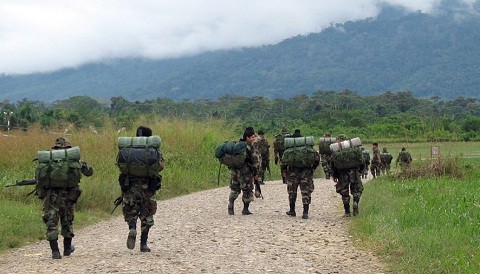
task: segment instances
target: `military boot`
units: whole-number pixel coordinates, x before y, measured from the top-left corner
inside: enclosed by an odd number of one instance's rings
[[[68,237],[63,239],[64,247],[64,251],[63,255],[65,256],[69,256],[70,254],[74,252],[75,249],[73,245],[72,244],[72,238],[70,237]]]
[[[141,240],[140,251],[143,252],[150,252],[151,250],[147,245],[148,235],[149,231],[148,227],[141,232]]]
[[[309,204],[303,204],[303,210],[302,219],[308,219]]]
[[[289,204],[290,206],[290,210],[286,212],[286,214],[292,217],[295,217],[296,216],[295,207],[295,203],[291,203]]]
[[[136,240],[136,218],[135,220],[131,220],[129,223],[129,233],[127,239],[127,248],[130,249],[134,249]]]
[[[52,259],[60,259],[62,258],[60,254],[57,240],[50,240],[49,242],[51,250],[52,250]]]
[[[249,211],[248,207],[249,209],[249,201],[248,203],[244,202],[244,207],[242,211],[242,215],[248,215],[253,214]]]
[[[353,215],[355,216],[359,214],[359,197],[355,197],[353,201]]]
[[[348,202],[347,204],[343,204],[344,206],[344,208],[345,212],[344,217],[351,217],[350,206]]]
[[[234,201],[236,201],[232,198],[229,199],[228,208],[228,214],[230,215],[234,215]]]

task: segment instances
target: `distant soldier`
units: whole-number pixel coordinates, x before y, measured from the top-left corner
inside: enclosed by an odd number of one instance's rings
[[[254,147],[257,146],[257,149],[261,158],[261,166],[260,171],[259,169],[260,184],[264,185],[265,176],[265,172],[268,170],[270,173],[270,149],[269,151],[270,146],[263,130],[259,130],[258,132],[258,136],[255,142],[254,143]]]
[[[382,164],[381,160],[380,151],[378,148],[378,143],[373,143],[372,146],[372,152],[373,150],[372,156],[373,154],[372,159],[370,167],[370,170],[372,174],[373,178],[380,176],[381,170],[381,164]]]
[[[319,145],[321,163],[325,176],[326,179],[330,179],[330,177],[333,171],[332,172],[331,153],[330,148],[327,146],[331,143],[326,141],[322,142],[322,140]],[[324,140],[335,140],[332,137],[330,132],[326,132],[323,137]]]
[[[362,179],[366,179],[368,177],[368,173],[371,159],[369,151],[362,147],[363,148],[361,148],[364,159],[364,163],[365,165],[362,171],[361,175]]]
[[[399,154],[396,160],[396,164],[400,163],[401,169],[404,170],[409,168],[412,161],[412,158],[410,154],[406,149],[404,146],[399,153]]]
[[[391,163],[393,159],[393,157],[390,152],[387,151],[387,148],[384,147],[381,153],[381,159],[382,163],[381,167],[381,171],[383,175],[388,174],[390,174],[391,167]]]
[[[281,161],[283,154],[285,150],[284,142],[284,138],[287,137],[291,136],[291,135],[287,128],[283,126],[280,133],[275,136],[275,139],[273,144],[274,146],[274,150],[275,164],[279,164],[283,182],[286,185],[287,181],[285,170],[282,169]]]

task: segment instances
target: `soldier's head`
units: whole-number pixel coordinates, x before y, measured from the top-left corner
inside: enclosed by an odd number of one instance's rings
[[[264,136],[264,131],[263,130],[259,130],[258,133],[258,135],[263,136]]]
[[[324,137],[331,137],[331,133],[330,132],[326,132],[324,135]]]
[[[55,145],[51,148],[54,149],[62,149],[71,148],[71,146],[67,140],[63,137],[58,137],[55,141]]]
[[[372,143],[373,147],[378,147],[378,143],[373,143],[373,145]]]
[[[402,147],[401,151],[406,151],[406,148],[404,147]]]
[[[387,152],[387,148],[385,146],[383,149],[383,152]]]
[[[281,131],[282,134],[286,134],[290,132],[289,131],[287,128],[288,127],[282,126]]]
[[[243,138],[242,140],[247,142],[251,144],[255,140],[256,136],[255,131],[254,132],[253,127],[247,127],[244,132],[243,134]]]
[[[336,140],[337,142],[341,142],[347,140],[347,139],[346,135],[342,134],[341,134],[337,136]]]
[[[148,137],[152,136],[152,130],[150,128],[142,126],[140,126],[137,128],[136,135],[138,137]]]

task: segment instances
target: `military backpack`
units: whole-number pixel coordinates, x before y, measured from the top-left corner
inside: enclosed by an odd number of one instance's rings
[[[380,155],[381,161],[388,164],[392,164],[391,163],[393,159],[393,156],[388,152],[382,152]]]
[[[299,137],[293,138],[287,137],[284,141],[285,146],[285,150],[281,160],[282,164],[293,167],[304,168],[310,167],[316,163],[314,162],[318,159],[317,155],[317,151],[313,148],[314,142],[314,136],[309,136],[307,137]]]
[[[73,148],[44,151],[38,151],[36,159],[38,162],[35,172],[35,177],[38,181],[37,186],[39,188],[64,188],[77,187],[80,182],[82,174],[81,169],[82,165],[80,162],[80,147],[71,147]]]
[[[236,168],[240,167],[245,163],[246,157],[246,151],[247,143],[244,141],[227,141],[217,146],[215,152],[215,157],[218,159],[220,163],[225,165],[231,168]]]
[[[162,158],[161,149],[161,137],[154,135],[156,136],[142,137],[144,136],[136,137],[118,137],[118,145],[119,151],[117,155],[116,163],[122,175],[126,175],[142,177],[157,177],[162,169],[160,162]]]

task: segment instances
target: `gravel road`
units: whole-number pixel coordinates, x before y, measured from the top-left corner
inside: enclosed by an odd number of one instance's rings
[[[25,247],[13,249],[0,256],[0,273],[141,273],[145,272],[160,273],[370,273],[385,273],[385,267],[380,260],[368,251],[355,250],[352,239],[347,233],[346,226],[351,219],[342,217],[342,209],[340,195],[336,194],[331,180],[316,179],[309,219],[305,220],[301,218],[301,202],[297,202],[297,217],[291,217],[284,214],[288,209],[288,199],[286,186],[279,181],[268,181],[263,187],[264,199],[257,199],[249,206],[254,215],[241,216],[242,203],[240,197],[235,204],[236,214],[232,216],[227,214],[228,187],[199,192],[164,201],[158,202],[158,211],[155,217],[156,224],[151,230],[149,241],[150,253],[141,253],[139,249],[138,236],[135,250],[126,249],[126,239],[128,229],[121,216],[110,219],[77,231],[74,239],[75,251],[70,257],[64,257],[60,260],[52,260],[47,241],[42,241]]]

